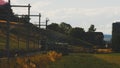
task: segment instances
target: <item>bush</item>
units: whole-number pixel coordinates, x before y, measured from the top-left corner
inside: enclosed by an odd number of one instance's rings
[[[16,59],[16,63],[22,68],[46,68],[49,63],[54,62],[62,57],[62,54],[60,53],[58,53],[54,51],[50,51],[46,54],[36,55],[25,57],[17,57]]]

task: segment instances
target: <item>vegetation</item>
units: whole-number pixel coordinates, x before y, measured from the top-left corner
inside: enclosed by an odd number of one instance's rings
[[[75,28],[71,27],[71,25],[64,22],[59,23],[61,24],[53,23],[49,25],[48,24],[48,29],[51,30],[56,31],[56,34],[54,31],[54,34],[52,33],[53,34],[49,34],[49,33],[48,31],[49,36],[52,35],[53,35],[57,36],[52,38],[54,39],[55,37],[56,40],[62,40],[58,42],[63,42],[64,40],[65,43],[69,43],[71,45],[80,45],[84,47],[91,47],[92,48],[94,46],[101,48],[104,48],[104,42],[103,37],[104,39],[103,34],[102,32],[95,32],[96,29],[94,25],[91,25],[88,32],[85,32],[84,28],[78,27],[73,27]],[[58,33],[61,33],[63,35],[60,37]],[[56,39],[58,37],[59,37],[61,38]]]
[[[8,65],[10,67],[9,68],[47,68],[48,66],[48,64],[53,63],[56,61],[61,59],[62,55],[61,53],[58,53],[54,51],[51,51],[46,54],[40,54],[32,55],[28,56],[20,57],[16,55],[14,58],[10,58],[9,64],[11,65],[6,64],[8,63],[7,62],[6,60],[8,59],[1,59],[0,62],[1,60],[0,64],[0,68],[8,68]]]
[[[77,27],[76,28],[72,28],[69,34],[71,36],[75,38],[77,38],[83,40],[84,40],[85,36],[85,32],[83,28]]]
[[[95,26],[93,24],[89,27],[88,32],[95,32],[96,30]]]
[[[68,35],[69,34],[71,29],[72,29],[72,26],[71,25],[64,22],[61,22],[60,27],[62,31],[63,34],[67,34]]]
[[[61,24],[53,23],[47,26],[48,28],[48,29],[56,31],[62,33],[63,34],[67,34],[65,35],[69,34],[70,31],[72,27],[71,25],[64,22],[59,23]]]

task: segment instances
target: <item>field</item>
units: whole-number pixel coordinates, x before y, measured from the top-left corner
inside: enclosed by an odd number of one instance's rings
[[[79,53],[75,54],[71,54],[68,56],[63,56],[62,59],[54,63],[51,63],[49,66],[49,68],[120,68],[120,54],[112,53],[114,54],[82,54]]]

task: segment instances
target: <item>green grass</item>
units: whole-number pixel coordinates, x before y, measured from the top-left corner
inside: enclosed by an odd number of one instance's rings
[[[107,61],[107,62],[116,64],[120,66],[120,53],[115,53],[111,54],[107,54],[103,55],[104,54],[94,55],[94,56],[105,61]]]
[[[54,63],[51,63],[48,68],[120,68],[120,64],[119,66],[120,62],[120,54],[81,54],[77,53],[79,54],[71,54],[68,56],[63,56],[62,59]],[[108,58],[107,60],[105,59]]]

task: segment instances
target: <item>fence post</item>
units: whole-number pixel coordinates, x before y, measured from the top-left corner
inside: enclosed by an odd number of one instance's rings
[[[6,27],[7,26],[6,39],[6,47],[5,48],[7,52],[7,58],[8,68],[9,66],[10,54],[9,55],[10,51],[10,23],[7,19]]]

